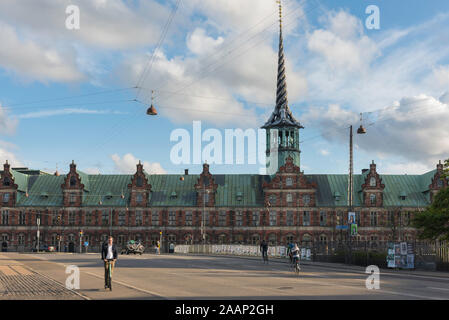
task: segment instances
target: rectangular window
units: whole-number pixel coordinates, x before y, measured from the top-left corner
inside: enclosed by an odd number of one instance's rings
[[[175,226],[176,224],[176,212],[172,211],[170,211],[169,214],[169,220],[168,222],[169,226]]]
[[[326,212],[325,211],[321,211],[320,214],[320,226],[326,226],[327,222],[326,216]]]
[[[26,223],[25,213],[22,211],[20,211],[19,214],[19,225],[25,225]]]
[[[87,210],[85,217],[85,221],[86,225],[91,225],[92,221],[92,212],[88,211]]]
[[[252,217],[252,225],[255,226],[259,226],[260,220],[260,213],[258,212],[253,212]]]
[[[70,204],[74,204],[76,201],[76,194],[74,193],[70,193]]]
[[[151,215],[151,219],[153,227],[154,226],[158,226],[159,224],[159,213],[157,211],[153,211]]]
[[[10,194],[8,193],[4,193],[3,196],[3,203],[8,203],[10,198]]]
[[[135,216],[135,225],[137,226],[141,226],[143,223],[143,215],[141,210],[137,210]]]
[[[18,237],[18,245],[24,245],[25,241],[25,236],[22,234],[21,233]]]
[[[308,211],[304,211],[303,214],[303,226],[310,226],[310,212]]]
[[[271,211],[270,213],[269,211],[269,220],[270,226],[276,226],[277,224],[277,213],[275,211]]]
[[[236,211],[235,214],[235,226],[242,226],[243,222],[242,219],[242,212],[240,211]]]
[[[4,210],[3,212],[2,210],[2,225],[8,225],[9,221],[9,212],[8,210]]]
[[[108,225],[109,223],[109,215],[107,211],[103,211],[101,217],[102,215],[102,225]]]
[[[143,198],[142,193],[137,193],[136,196],[136,201],[139,205],[140,204],[143,202]]]
[[[209,195],[207,191],[205,194],[204,192],[204,198],[203,201],[204,199],[204,204],[207,204],[209,201]]]
[[[192,226],[192,212],[190,211],[186,211],[185,216],[185,225],[188,226]]]
[[[377,212],[371,212],[370,214],[371,226],[373,227],[377,226]]]
[[[293,226],[293,212],[291,211],[287,211],[286,221],[286,225],[289,226]]]
[[[361,220],[360,218],[361,216],[359,211],[356,211],[355,213],[356,219],[356,223],[359,227],[361,224]]]
[[[75,225],[76,215],[76,213],[74,212],[69,212],[69,225]]]
[[[226,224],[226,211],[220,211],[219,214],[219,222],[218,220],[219,226],[225,226]]]
[[[120,211],[119,213],[118,220],[119,226],[124,226],[126,222],[126,216],[124,211]]]
[[[310,195],[306,194],[304,195],[303,196],[303,204],[306,208],[307,207],[310,205]]]

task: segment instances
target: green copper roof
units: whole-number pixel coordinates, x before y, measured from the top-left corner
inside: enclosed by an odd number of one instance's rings
[[[263,175],[241,174],[218,174],[213,176],[218,187],[215,196],[215,207],[264,207],[262,183],[269,180],[273,177]],[[149,197],[149,207],[197,207],[197,194],[194,186],[198,181],[200,175],[182,175],[184,180],[180,179],[181,175],[150,175],[145,173],[152,187],[152,191]],[[83,191],[83,206],[98,207],[118,206],[123,207],[128,206],[130,197],[128,186],[132,179],[133,175],[89,175],[78,171],[85,187]],[[380,175],[382,182],[385,186],[384,193],[384,207],[394,206],[423,207],[429,205],[429,195],[428,188],[435,173],[435,170],[421,175]],[[66,176],[42,175],[28,175],[18,172],[12,171],[16,183],[19,187],[17,199],[17,206],[35,206],[42,207],[63,205],[61,187]],[[347,188],[348,174],[314,174],[305,176],[309,182],[315,182],[318,186],[316,197],[317,207],[344,207],[348,205]],[[362,206],[362,198],[361,185],[365,182],[366,174],[356,174],[354,178],[354,207]],[[405,199],[401,199],[402,193],[406,195]],[[28,197],[24,196],[28,190]]]

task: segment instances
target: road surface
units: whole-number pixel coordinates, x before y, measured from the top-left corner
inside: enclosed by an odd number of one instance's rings
[[[368,290],[365,284],[368,276],[363,268],[338,266],[330,264],[304,264],[299,278],[294,274],[292,268],[284,261],[272,261],[266,266],[260,258],[242,257],[185,255],[120,255],[114,271],[112,292],[104,290],[104,278],[103,263],[99,258],[99,254],[44,253],[37,254],[0,253],[0,299],[150,299],[154,300],[167,299],[312,299],[449,299],[449,274],[426,272],[400,272],[381,270],[379,290]],[[80,290],[69,290],[64,287],[67,279],[66,268],[69,264],[77,266],[80,271]]]

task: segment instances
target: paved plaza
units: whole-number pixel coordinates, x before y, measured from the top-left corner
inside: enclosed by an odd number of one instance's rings
[[[0,299],[143,299],[159,300],[172,299],[336,299],[449,299],[449,274],[434,272],[404,271],[380,270],[380,290],[368,290],[365,285],[367,275],[362,267],[334,264],[303,262],[300,278],[295,275],[286,260],[275,259],[266,265],[257,257],[247,257],[184,255],[120,255],[114,272],[112,292],[104,290],[103,265],[98,254],[43,253],[39,254],[0,253]],[[66,269],[68,265],[76,265],[80,271],[80,290],[70,290],[65,288],[67,276]]]

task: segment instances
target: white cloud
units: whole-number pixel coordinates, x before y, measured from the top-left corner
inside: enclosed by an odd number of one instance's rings
[[[406,97],[377,113],[373,115],[370,121],[365,122],[367,134],[357,136],[357,147],[371,154],[379,152],[384,155],[405,157],[409,163],[414,163],[415,170],[432,167],[439,160],[449,158],[449,126],[446,125],[449,118],[449,105],[429,96],[423,94],[418,96]],[[347,128],[351,123],[356,130],[358,123],[358,115],[354,112],[343,109],[337,105],[330,105],[327,109],[323,108],[311,109],[303,118],[310,126],[317,127],[321,130],[324,138],[330,141],[338,141],[346,144],[348,138]]]
[[[136,167],[139,161],[133,154],[127,153],[122,158],[117,154],[113,154],[111,157],[114,163],[115,168],[119,173],[128,174],[134,174],[136,171]],[[145,171],[150,174],[163,174],[167,173],[162,167],[160,163],[152,163],[144,161],[142,163]]]
[[[82,74],[78,71],[74,61],[74,54],[69,50],[58,51],[52,48],[46,47],[29,38],[19,37],[15,30],[10,26],[0,22],[0,39],[2,39],[2,44],[0,47],[0,66],[11,72],[15,72],[25,79],[35,79],[43,81],[59,81],[63,82],[70,81],[78,81],[83,79]]]
[[[329,151],[325,149],[321,149],[320,151],[319,149],[320,154],[324,156],[327,156],[331,153]]]
[[[388,163],[385,168],[384,166],[381,170],[382,170],[381,174],[422,174],[431,170],[435,169],[435,165],[428,165],[420,163],[408,162],[402,162],[400,163]]]
[[[17,116],[17,118],[23,119],[40,118],[54,116],[66,115],[77,114],[91,114],[95,115],[112,114],[125,114],[122,112],[106,110],[95,110],[79,108],[63,108],[65,109],[49,110],[45,110],[33,112],[22,114]]]
[[[359,19],[358,19],[343,10],[338,12],[330,12],[324,21],[327,25],[327,29],[319,29],[312,32],[308,38],[308,48],[313,52],[323,56],[330,68],[340,71],[360,72],[366,70],[372,61],[379,53],[376,43],[367,36],[363,34],[363,27]]]
[[[8,115],[4,107],[0,104],[0,133],[7,134],[13,134],[15,131],[18,123],[17,119]]]
[[[12,166],[10,167],[22,167],[24,166],[22,162],[17,157],[14,152],[10,151],[11,148],[15,148],[15,146],[8,142],[0,141],[0,170],[3,170],[3,165],[8,159],[8,163]]]
[[[196,28],[192,33],[188,35],[187,40],[187,48],[192,52],[198,55],[203,55],[212,53],[217,47],[221,45],[224,41],[223,37],[219,37],[215,39],[206,35],[206,31],[200,28]]]
[[[100,173],[100,169],[95,167],[91,167],[93,168],[87,168],[83,170],[81,170],[88,174],[95,175],[101,174]]]

